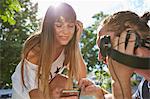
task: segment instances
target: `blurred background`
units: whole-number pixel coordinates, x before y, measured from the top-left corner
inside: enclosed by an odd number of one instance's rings
[[[116,12],[124,10],[128,10],[133,11],[139,15],[143,15],[145,11],[150,11],[150,1],[148,0],[0,0],[0,99],[6,99],[11,97],[12,90],[11,89],[12,85],[11,80],[11,76],[15,69],[21,58],[21,53],[22,45],[27,38],[30,34],[39,30],[42,21],[46,11],[49,6],[49,5],[53,4],[55,5],[61,1],[62,2],[66,2],[72,6],[75,10],[77,15],[77,19],[83,22],[84,28],[81,38],[80,46],[83,57],[87,65],[88,77],[88,78],[92,80],[98,85],[111,92],[111,78],[108,71],[107,66],[103,64],[97,60],[98,53],[98,49],[96,43],[96,30],[98,25],[101,21],[101,20],[107,16]],[[133,74],[132,81],[132,88],[133,92],[134,92],[138,84],[141,79],[141,75]]]

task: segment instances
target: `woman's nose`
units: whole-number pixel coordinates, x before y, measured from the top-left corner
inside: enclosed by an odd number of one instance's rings
[[[68,33],[68,28],[65,24],[63,27],[63,33],[66,34]]]

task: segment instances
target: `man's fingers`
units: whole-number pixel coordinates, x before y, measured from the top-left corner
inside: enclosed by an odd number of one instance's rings
[[[119,44],[118,40],[119,42],[119,37],[115,37],[113,41],[113,48],[117,50],[118,50],[118,42]]]
[[[84,91],[86,87],[93,85],[94,85],[94,83],[88,79],[86,78],[82,78],[79,82],[79,89],[80,87],[82,91]]]
[[[126,49],[126,53],[129,54],[133,54],[134,50],[136,37],[135,33],[131,33],[130,36]]]
[[[81,78],[83,79],[80,79],[78,83],[78,84],[80,88],[83,84],[85,79],[86,81],[86,78],[85,78]]]
[[[121,33],[119,40],[118,50],[121,52],[125,53],[125,43],[127,32],[125,31]]]

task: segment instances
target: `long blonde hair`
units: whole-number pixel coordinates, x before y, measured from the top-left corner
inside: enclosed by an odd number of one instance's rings
[[[25,41],[22,53],[22,65],[21,72],[23,84],[24,86],[26,85],[24,82],[24,60],[27,58],[28,54],[33,48],[38,47],[39,47],[39,49],[36,53],[36,57],[38,58],[38,64],[37,62],[38,67],[38,71],[37,75],[38,85],[39,90],[42,92],[45,97],[49,98],[49,84],[48,84],[51,67],[53,60],[52,60],[53,58],[52,57],[55,50],[54,39],[54,23],[56,19],[60,16],[66,17],[64,18],[75,21],[76,21],[76,14],[72,7],[69,5],[65,3],[61,3],[60,5],[56,7],[52,6],[49,7],[46,13],[43,23],[41,32],[33,34]],[[78,61],[77,62],[77,57],[79,57],[76,53],[79,49],[77,40],[76,39],[76,29],[73,37],[67,45],[66,44],[65,51],[65,60],[64,64],[67,65],[69,65],[68,82],[68,88],[71,88],[72,86],[72,81],[74,77],[77,79],[79,79],[80,75],[79,74],[80,65]]]

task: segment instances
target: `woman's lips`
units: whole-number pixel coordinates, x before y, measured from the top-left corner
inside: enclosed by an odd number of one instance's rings
[[[60,36],[60,38],[64,40],[68,40],[68,36]]]

